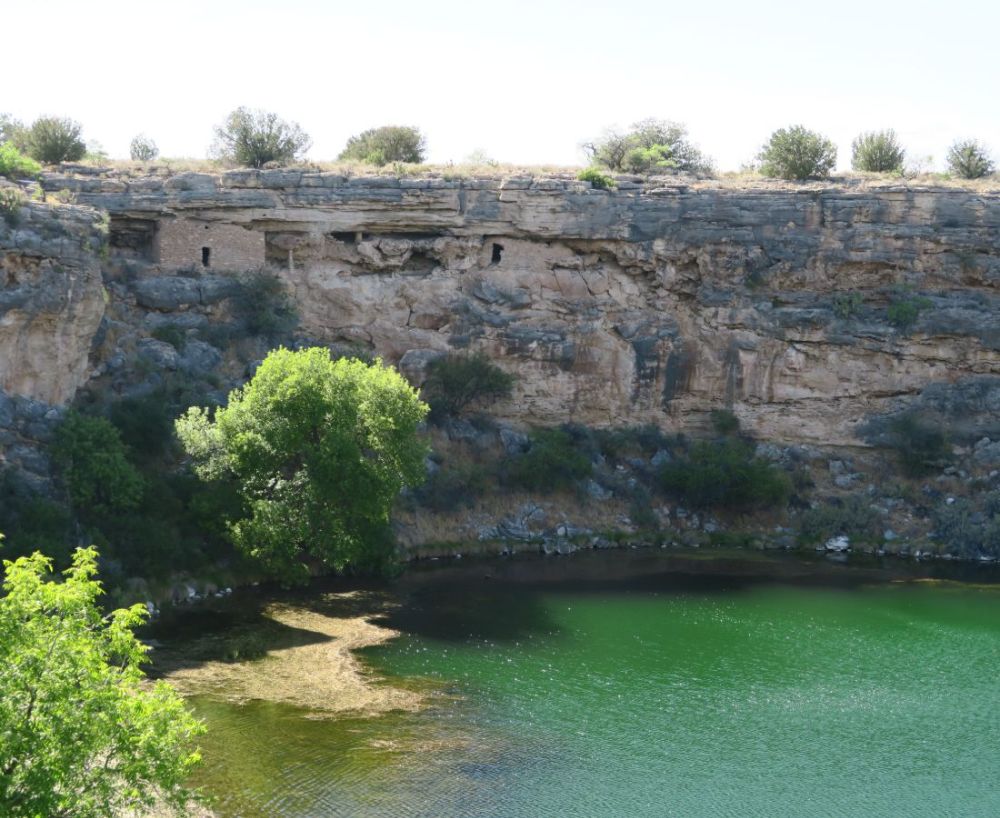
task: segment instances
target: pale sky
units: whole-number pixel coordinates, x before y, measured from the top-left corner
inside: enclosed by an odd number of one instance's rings
[[[505,163],[582,164],[581,141],[650,116],[686,123],[692,139],[724,170],[738,170],[776,128],[797,123],[822,132],[838,143],[840,168],[849,167],[851,140],[859,131],[893,127],[912,156],[932,156],[940,169],[947,146],[958,137],[977,137],[1000,154],[1000,1],[774,0],[770,1],[563,0],[388,0],[344,3],[315,0],[238,0],[91,2],[85,0],[14,0],[3,10],[5,82],[0,90],[0,109],[28,122],[40,114],[67,115],[82,122],[86,139],[99,141],[112,156],[127,157],[131,136],[147,132],[166,156],[203,157],[212,139],[212,129],[237,105],[268,109],[300,124],[314,139],[310,159],[333,159],[351,134],[382,124],[413,124],[427,134],[430,162],[460,161],[476,148]]]

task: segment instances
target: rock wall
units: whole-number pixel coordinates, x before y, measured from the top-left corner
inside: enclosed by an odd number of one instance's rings
[[[100,263],[106,239],[100,214],[85,208],[65,206],[53,207],[29,202],[13,217],[0,217],[0,391],[49,404],[65,404],[88,377],[88,354],[103,317],[105,305]]]
[[[113,245],[127,246],[137,224],[205,225],[239,226],[264,237],[264,262],[284,278],[296,297],[305,336],[322,342],[363,344],[417,379],[427,359],[451,349],[483,348],[518,377],[516,393],[497,413],[523,423],[577,422],[597,426],[654,423],[668,430],[697,431],[713,408],[729,407],[762,439],[858,446],[859,432],[872,417],[900,410],[930,390],[990,380],[1000,374],[1000,193],[898,186],[761,185],[754,187],[621,180],[616,191],[601,191],[571,179],[440,179],[354,178],[295,170],[238,171],[215,177],[199,173],[140,178],[50,176],[45,188],[75,190],[79,202],[109,211]],[[195,304],[223,285],[213,277],[176,279],[169,264],[143,270],[130,295],[151,306],[183,284]],[[32,355],[22,355],[6,376],[29,390],[66,399],[83,370],[45,378]],[[73,361],[91,323],[81,318],[67,341]],[[185,309],[171,297],[161,308]]]

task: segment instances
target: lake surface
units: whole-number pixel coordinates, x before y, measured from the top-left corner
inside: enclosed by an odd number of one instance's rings
[[[364,661],[387,682],[427,691],[429,704],[421,712],[319,719],[288,705],[259,702],[237,705],[199,696],[193,703],[209,725],[199,783],[215,796],[220,816],[387,816],[495,816],[533,818],[549,816],[836,816],[1000,816],[1000,589],[993,573],[968,574],[979,583],[886,581],[892,572],[815,562],[686,562],[621,552],[516,564],[485,564],[410,574],[392,588],[402,602],[388,622],[403,635],[364,654]]]

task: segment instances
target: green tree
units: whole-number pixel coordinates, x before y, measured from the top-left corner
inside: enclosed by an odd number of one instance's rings
[[[127,453],[119,432],[112,423],[102,417],[90,417],[72,411],[56,431],[53,447],[53,460],[61,468],[74,508],[91,518],[133,509],[137,506],[142,496],[143,486],[142,478],[127,458]]]
[[[0,814],[10,818],[102,818],[159,805],[180,812],[192,794],[185,787],[186,776],[199,759],[191,744],[203,728],[165,681],[147,687],[141,667],[147,650],[132,633],[145,620],[146,610],[140,605],[103,615],[98,606],[97,551],[78,548],[62,582],[51,581],[51,561],[39,553],[4,563],[5,576],[0,604]]]
[[[247,167],[260,168],[269,163],[290,163],[300,158],[311,147],[311,140],[297,123],[287,122],[274,113],[240,107],[230,113],[223,124],[215,129],[216,141],[212,149],[213,155],[222,160]]]
[[[335,569],[375,567],[384,556],[390,507],[402,488],[422,482],[426,449],[416,433],[428,410],[413,388],[393,369],[352,359],[332,360],[324,347],[293,351],[281,348],[270,353],[247,385],[230,393],[228,407],[217,409],[213,419],[206,409],[193,407],[175,423],[178,435],[203,480],[231,476],[237,483],[248,513],[228,527],[235,544],[286,582],[307,578],[309,562],[318,561]]]
[[[994,172],[995,166],[987,147],[975,140],[963,140],[955,143],[950,147],[947,156],[947,163],[950,172],[963,179],[975,179],[984,177]]]
[[[800,126],[793,126],[775,131],[759,154],[761,172],[766,176],[794,180],[803,180],[816,177],[826,177],[836,164],[837,150],[833,142],[819,134]]]
[[[113,424],[104,418],[82,415],[77,412],[70,412],[56,430],[52,448],[53,461],[61,468],[73,504],[78,510],[97,515],[134,509],[142,495],[142,478],[127,458],[125,445]]]
[[[895,132],[890,129],[882,131],[865,133],[860,134],[852,143],[852,168],[857,171],[883,173],[902,172],[905,158],[905,152],[899,143]]]
[[[69,162],[78,161],[84,157],[87,148],[82,136],[82,129],[80,124],[69,118],[46,116],[35,120],[27,131],[25,137],[27,153],[34,159],[45,164],[57,164],[61,162]]]
[[[159,154],[159,150],[154,140],[143,134],[139,134],[133,138],[130,144],[130,158],[134,161],[151,161],[157,158]]]
[[[27,146],[26,141],[27,129],[21,121],[16,119],[7,113],[0,114],[0,145],[9,143],[23,153],[26,152]]]
[[[416,127],[408,126],[382,126],[367,130],[350,138],[338,158],[342,160],[352,160],[380,166],[393,162],[420,163],[424,161],[426,150],[426,139]]]
[[[711,163],[689,139],[685,126],[674,122],[652,119],[645,119],[632,125],[631,129],[625,132],[609,131],[602,139],[582,145],[592,162],[615,171],[642,173],[664,170],[675,170],[696,173],[711,172]]]
[[[486,354],[480,351],[471,355],[450,354],[431,362],[428,366],[422,392],[431,408],[431,415],[436,419],[458,415],[473,405],[482,405],[510,396],[514,383],[515,377],[491,362]]]

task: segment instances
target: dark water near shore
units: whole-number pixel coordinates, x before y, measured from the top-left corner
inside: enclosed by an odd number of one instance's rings
[[[492,563],[413,572],[393,587],[403,604],[388,620],[403,636],[364,653],[364,661],[389,682],[428,690],[430,705],[420,713],[316,720],[294,707],[258,702],[239,706],[201,697],[194,704],[209,724],[200,783],[218,799],[216,809],[223,816],[685,816],[1000,816],[1000,592],[995,571],[956,569],[972,582],[889,581],[900,569],[833,565],[823,561],[688,560],[617,552],[559,560]]]

